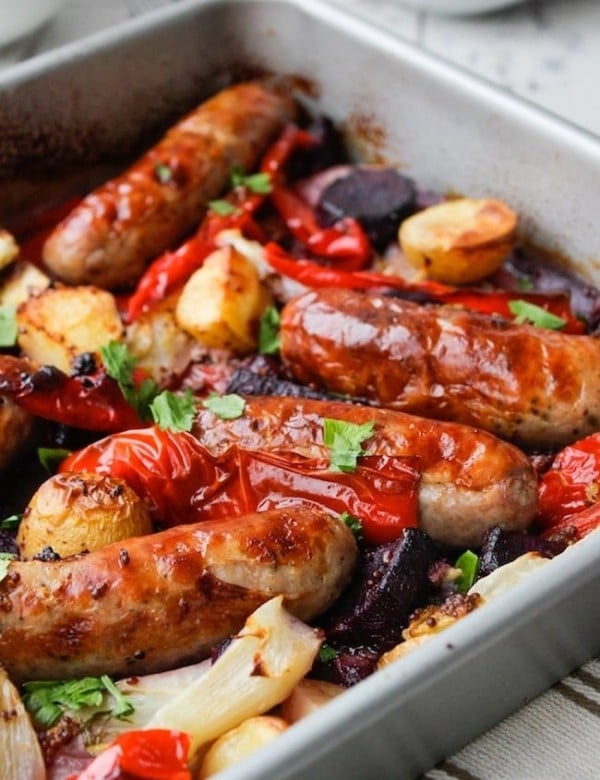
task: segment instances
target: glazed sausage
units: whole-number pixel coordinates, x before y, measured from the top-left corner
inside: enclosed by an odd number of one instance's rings
[[[331,391],[369,399],[382,406],[414,414],[473,425],[530,448],[547,448],[566,444],[600,429],[600,340],[590,336],[575,336],[445,306],[423,306],[389,297],[339,289],[324,289],[307,293],[290,302],[283,311],[281,329],[282,357],[292,374],[301,382],[314,383]]]
[[[375,421],[374,434],[366,444],[369,454],[417,457],[421,474],[419,488],[419,526],[438,541],[453,546],[480,545],[485,530],[497,524],[506,530],[522,530],[530,524],[535,513],[537,497],[536,478],[528,458],[517,448],[486,432],[462,425],[425,419],[394,411],[344,403],[291,398],[256,397],[247,399],[243,416],[233,420],[221,420],[208,410],[200,411],[193,431],[202,444],[215,453],[223,452],[233,444],[249,450],[293,451],[308,457],[322,457],[325,453],[322,434],[324,418],[338,419],[358,424]]]
[[[53,561],[13,562],[0,586],[0,661],[13,680],[60,679],[96,674],[135,675],[159,671],[207,655],[214,644],[239,630],[250,613],[273,595],[284,594],[286,607],[299,618],[307,620],[326,610],[337,598],[351,576],[357,555],[355,538],[343,522],[319,511],[301,508],[189,525],[111,544],[90,553]]]
[[[239,84],[222,91],[202,104],[169,130],[162,140],[120,176],[93,191],[59,224],[46,241],[43,257],[50,270],[63,281],[73,284],[94,284],[100,287],[111,288],[132,284],[141,275],[147,262],[169,248],[198,223],[209,200],[217,197],[227,184],[232,170],[236,165],[247,171],[255,166],[262,151],[283,124],[295,115],[294,103],[289,94],[273,82],[254,81]]]

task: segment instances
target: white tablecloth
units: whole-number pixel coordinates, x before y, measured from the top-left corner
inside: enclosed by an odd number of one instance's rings
[[[600,0],[531,0],[511,9],[483,16],[464,18],[445,18],[419,12],[393,0],[347,0],[344,5],[464,67],[600,136]],[[429,780],[598,780],[600,776],[600,658],[590,662],[426,775]],[[177,0],[70,0],[55,20],[31,38],[0,51],[0,67],[10,67],[11,63],[47,50]]]

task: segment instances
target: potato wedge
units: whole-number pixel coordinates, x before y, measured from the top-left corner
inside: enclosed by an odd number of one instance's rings
[[[257,348],[260,317],[271,301],[268,291],[262,283],[253,264],[233,247],[227,246],[214,251],[206,260],[203,266],[193,274],[186,284],[177,303],[176,318],[180,327],[201,343],[210,348],[227,349],[239,354],[248,354]]]
[[[432,206],[417,213],[402,222],[399,231],[399,241],[403,252],[411,264],[428,278],[453,285],[470,284],[483,279],[498,269],[514,246],[517,226],[517,216],[511,208],[500,200],[461,198]]]
[[[224,734],[212,744],[203,758],[198,776],[199,780],[203,780],[237,764],[245,758],[277,737],[288,727],[286,721],[279,717],[261,715],[244,720],[240,725]]]
[[[108,292],[92,286],[72,287],[54,286],[23,302],[17,309],[18,343],[24,354],[39,364],[53,365],[70,374],[72,359],[84,352],[99,352],[100,347],[112,340],[121,339],[123,332],[123,326],[118,313],[114,297]]]
[[[4,669],[0,666],[0,762],[3,780],[45,780],[46,772],[42,753],[38,739],[29,717],[17,690],[10,681]]]

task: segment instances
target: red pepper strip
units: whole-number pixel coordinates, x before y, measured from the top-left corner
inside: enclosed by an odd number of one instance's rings
[[[216,247],[215,238],[223,229],[238,228],[249,238],[264,241],[264,235],[252,217],[267,198],[265,194],[249,192],[244,188],[236,188],[228,196],[227,200],[235,210],[230,214],[221,215],[209,209],[196,234],[175,251],[164,253],[151,264],[140,279],[136,288],[126,305],[125,319],[130,323],[153,304],[161,300],[184,283]],[[305,148],[317,142],[309,133],[300,130],[294,125],[288,125],[264,155],[260,167],[261,172],[269,173],[273,179],[282,175],[283,168],[292,153],[298,148]]]
[[[572,314],[567,295],[551,295],[502,291],[487,291],[470,288],[455,288],[431,280],[411,283],[398,276],[387,275],[374,271],[348,271],[322,266],[315,262],[303,259],[296,260],[287,253],[276,243],[270,241],[265,247],[265,258],[276,272],[314,288],[329,287],[337,287],[358,289],[381,288],[397,289],[426,296],[432,302],[461,306],[480,313],[493,314],[514,318],[508,306],[511,301],[524,300],[533,303],[565,319],[566,325],[562,332],[578,334],[585,332],[585,325]]]
[[[596,433],[566,447],[556,455],[551,467],[542,477],[539,487],[538,524],[542,528],[552,528],[595,505],[600,501],[600,433]]]
[[[81,773],[77,776],[76,780],[118,780],[125,777],[137,780],[191,780],[191,773],[188,766],[188,756],[191,739],[187,733],[165,729],[150,729],[146,730],[131,730],[122,734]]]
[[[134,408],[127,403],[116,381],[109,377],[102,368],[92,375],[78,376],[69,376],[54,367],[47,366],[34,370],[27,360],[4,355],[0,359],[0,393],[9,396],[20,406],[35,415],[45,419],[86,430],[108,433],[146,425],[139,418]]]
[[[277,185],[270,194],[271,201],[294,237],[315,255],[335,261],[336,266],[348,271],[360,270],[367,265],[372,256],[372,249],[368,238],[361,226],[354,218],[347,217],[338,221],[332,227],[322,228],[318,225],[313,209],[295,193],[286,187]]]
[[[59,471],[89,471],[121,478],[145,501],[155,519],[166,525],[198,522],[209,519],[238,516],[252,512],[299,504],[323,507],[335,513],[349,512],[362,520],[365,539],[372,544],[397,539],[402,528],[417,526],[419,472],[416,459],[390,456],[362,456],[354,473],[330,471],[328,459],[308,459],[292,453],[273,453],[250,451],[232,447],[221,456],[215,456],[187,432],[174,432],[153,427],[113,435],[92,444],[64,460]]]
[[[600,504],[596,503],[579,512],[560,521],[543,531],[541,536],[546,539],[560,541],[570,544],[577,542],[590,533],[600,528]]]

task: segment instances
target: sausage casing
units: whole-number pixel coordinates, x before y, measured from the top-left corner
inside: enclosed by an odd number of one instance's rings
[[[496,524],[507,530],[522,530],[530,524],[535,513],[537,498],[537,481],[529,459],[516,447],[484,431],[458,424],[427,419],[391,410],[332,401],[290,398],[256,397],[247,399],[243,415],[234,420],[222,420],[207,410],[199,411],[193,431],[201,443],[215,453],[224,452],[231,444],[244,449],[278,452],[293,451],[308,457],[323,457],[327,452],[323,442],[323,419],[332,418],[358,424],[374,421],[374,432],[365,445],[370,454],[416,458],[420,472],[419,497],[419,526],[438,541],[454,546],[479,544],[485,531]]]
[[[283,311],[281,329],[282,356],[289,369],[300,382],[313,382],[334,392],[366,398],[380,405],[410,413],[474,425],[530,448],[555,447],[578,439],[600,428],[600,340],[590,336],[577,336],[448,307],[423,306],[384,296],[332,288],[310,292],[291,301]]]
[[[228,183],[232,169],[237,166],[247,171],[255,166],[262,151],[283,124],[294,116],[295,108],[290,94],[269,81],[241,83],[222,91],[202,104],[170,129],[161,141],[122,174],[94,190],[56,227],[44,244],[44,260],[52,272],[62,280],[72,284],[93,284],[106,289],[132,284],[141,275],[147,262],[169,248],[200,221],[208,201],[218,196]]]
[[[351,577],[357,554],[356,540],[343,522],[323,512],[298,508],[184,526],[111,544],[87,554],[51,561],[11,562],[7,576],[0,583],[0,661],[15,682],[31,679],[58,679],[97,674],[134,675],[163,670],[208,654],[213,645],[240,629],[248,615],[272,596],[283,593],[286,607],[300,619],[308,619],[328,609]]]

